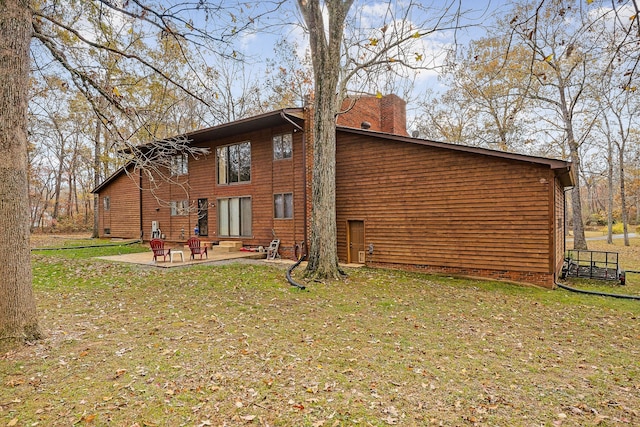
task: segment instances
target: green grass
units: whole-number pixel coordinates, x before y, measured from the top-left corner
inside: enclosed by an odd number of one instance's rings
[[[308,284],[308,293],[287,284],[282,267],[259,264],[206,265],[169,269],[111,263],[92,258],[115,249],[97,248],[33,253],[34,284],[41,322],[48,338],[0,357],[0,425],[190,426],[222,425],[299,426],[471,425],[522,426],[638,425],[640,394],[638,318],[640,303],[499,283],[364,268],[347,270],[349,276],[342,282]]]
[[[32,250],[32,254],[41,255],[52,255],[54,254],[63,258],[82,258],[103,256],[118,255],[141,252],[149,251],[148,245],[139,244],[120,244],[107,241],[83,240],[69,241],[66,246],[51,248],[36,248]]]
[[[566,284],[574,288],[604,293],[640,296],[640,274],[631,272],[626,273],[626,282],[625,286],[620,286],[619,281],[615,280],[608,281],[581,279],[573,278],[566,280]],[[614,239],[613,244],[609,244],[604,241],[588,241],[589,250],[612,252],[617,252],[619,265],[622,270],[626,270],[640,271],[640,239],[634,238],[630,240],[630,246],[624,246],[624,239]]]

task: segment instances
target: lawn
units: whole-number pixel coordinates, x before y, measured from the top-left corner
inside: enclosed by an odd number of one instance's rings
[[[640,271],[640,238],[630,239],[630,246],[624,246],[624,241],[621,239],[614,239],[611,245],[602,240],[598,241],[589,241],[588,246],[590,250],[612,252],[618,252],[619,262],[620,268],[626,272],[626,286],[616,286],[616,281],[593,281],[581,279],[574,279],[567,281],[567,284],[575,288],[599,292],[632,295],[636,296],[640,299],[640,273],[635,273]]]
[[[288,285],[281,266],[247,263],[167,269],[111,263],[91,257],[147,248],[135,246],[35,252],[33,256],[34,284],[41,322],[48,338],[0,356],[0,426],[285,426],[487,425],[502,426],[585,426],[640,425],[640,331],[638,327],[640,301],[622,300],[505,284],[365,268],[347,270],[348,278],[340,283],[310,283],[306,292]]]

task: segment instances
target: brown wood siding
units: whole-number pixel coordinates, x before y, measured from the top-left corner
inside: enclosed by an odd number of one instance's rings
[[[563,188],[558,179],[555,179],[555,210],[554,214],[555,228],[555,238],[556,242],[555,249],[555,280],[559,277],[561,272],[564,260],[565,244],[565,193]]]
[[[549,213],[553,208],[550,198],[554,181],[547,167],[521,162],[412,144],[405,144],[350,134],[340,134],[337,150],[337,188],[338,250],[341,261],[347,261],[346,233],[347,221],[357,219],[365,221],[366,246],[374,244],[373,255],[367,254],[367,263],[433,265],[445,267],[551,273],[549,248],[552,243]]]
[[[143,219],[146,239],[150,237],[151,221],[156,220],[160,222],[160,228],[168,241],[182,241],[193,235],[193,229],[197,223],[197,199],[208,198],[209,206],[208,214],[209,228],[208,236],[201,238],[215,242],[221,240],[241,240],[245,245],[256,246],[268,246],[274,234],[281,240],[281,255],[292,256],[294,243],[304,240],[304,180],[303,137],[301,132],[294,132],[290,125],[277,128],[263,130],[208,142],[200,145],[209,148],[209,154],[195,159],[189,158],[189,176],[179,177],[181,184],[163,182],[162,178],[156,177],[157,188],[152,191],[148,177],[143,178]],[[251,141],[251,181],[247,183],[237,183],[226,185],[218,185],[216,178],[216,147]],[[235,238],[217,235],[217,199],[230,197],[252,197],[252,236]],[[293,158],[281,160],[273,160],[272,136],[283,132],[293,132]],[[293,193],[294,203],[294,219],[274,219],[273,196],[277,193]],[[193,208],[188,216],[171,216],[169,204],[172,200],[189,200]],[[185,231],[183,237],[182,232],[183,226]]]
[[[131,238],[138,238],[140,234],[140,195],[138,183],[139,176],[137,172],[133,172],[129,174],[124,173],[118,177],[107,187],[102,190],[99,194],[99,236],[104,237]],[[104,197],[110,197],[110,210],[104,211]],[[106,228],[110,229],[110,234],[105,234]]]
[[[143,174],[142,185],[142,201],[143,209],[142,220],[145,241],[151,238],[151,227],[152,221],[158,221],[160,230],[167,240],[172,240],[176,241],[189,239],[190,233],[190,227],[189,216],[171,216],[170,205],[171,201],[189,200],[189,191],[188,180],[186,176],[177,176],[171,177],[169,182],[168,170],[163,170],[162,174],[152,173],[153,180],[147,174]],[[182,237],[182,228],[184,228],[184,239]]]

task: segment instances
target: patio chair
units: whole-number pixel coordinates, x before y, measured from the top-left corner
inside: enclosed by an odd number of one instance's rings
[[[188,239],[188,245],[191,252],[191,259],[195,259],[195,255],[198,254],[200,255],[200,259],[202,259],[202,257],[203,253],[208,260],[207,246],[201,246],[201,240],[196,237],[192,237]]]
[[[164,261],[166,261],[166,257],[171,255],[171,249],[165,249],[164,244],[166,243],[160,239],[153,239],[150,241],[150,245],[153,252],[153,261],[157,263],[158,257],[162,256]]]
[[[279,239],[275,239],[271,241],[270,245],[267,250],[267,259],[270,260],[275,260],[275,259],[280,257],[279,253],[278,252],[280,244],[280,240]]]

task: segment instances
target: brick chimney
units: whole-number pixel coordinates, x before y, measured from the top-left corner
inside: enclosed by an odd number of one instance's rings
[[[406,130],[406,102],[395,94],[390,94],[380,98],[370,96],[366,96],[355,98],[348,98],[343,102],[342,109],[343,113],[338,116],[337,123],[340,126],[368,129],[375,131],[406,136],[408,134]]]
[[[406,102],[395,94],[389,94],[381,99],[380,106],[381,126],[383,132],[401,135],[408,135],[406,128]]]

